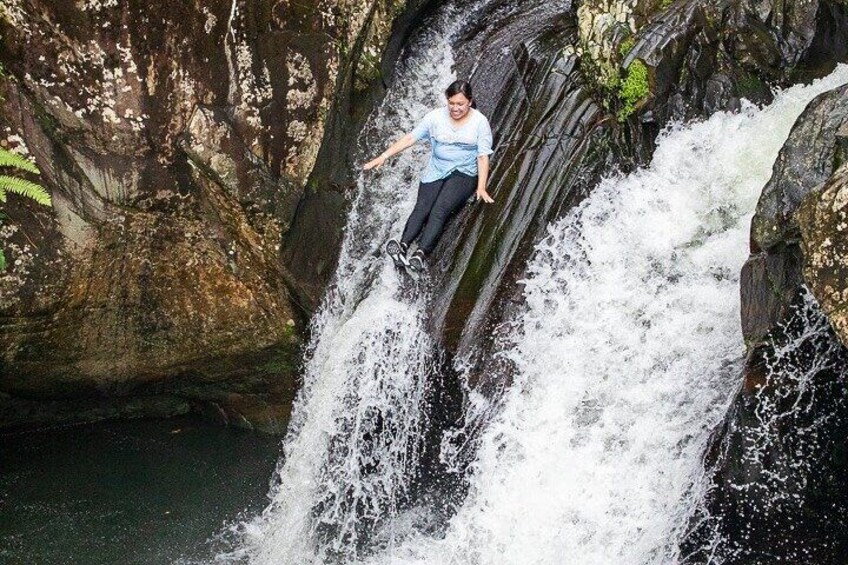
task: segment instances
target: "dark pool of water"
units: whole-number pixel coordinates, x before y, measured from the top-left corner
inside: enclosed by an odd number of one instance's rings
[[[192,419],[115,422],[4,436],[0,436],[0,564],[164,564],[183,559],[209,561],[220,548],[220,534],[241,517],[255,514],[265,505],[269,484],[280,450],[280,439],[217,426]]]

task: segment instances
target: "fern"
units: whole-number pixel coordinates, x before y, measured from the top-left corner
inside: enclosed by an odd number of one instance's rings
[[[0,203],[6,202],[8,192],[15,193],[31,199],[40,205],[51,206],[52,202],[50,195],[42,186],[28,180],[7,175],[0,174]],[[0,170],[9,169],[16,171],[23,171],[37,175],[41,173],[36,165],[22,156],[0,147]],[[0,248],[0,272],[4,272],[7,266],[4,252]],[[5,215],[0,212],[0,218],[5,219]]]
[[[8,167],[22,170],[36,174],[40,174],[40,172],[36,165],[22,156],[6,149],[0,148],[0,168],[4,167]]]
[[[37,184],[27,180],[5,175],[0,175],[0,202],[6,202],[6,193],[10,192],[18,194],[31,199],[40,204],[47,206],[52,206],[51,197],[44,188]]]

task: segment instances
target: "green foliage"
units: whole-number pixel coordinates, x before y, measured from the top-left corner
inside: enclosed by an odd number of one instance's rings
[[[48,206],[52,204],[50,196],[44,188],[37,184],[28,180],[8,175],[0,174],[0,202],[5,202],[7,193],[15,193],[33,200],[39,204]],[[22,171],[40,175],[39,169],[31,162],[25,158],[11,151],[0,148],[0,169],[11,169],[15,171]]]
[[[612,65],[601,65],[599,68],[601,86],[608,91],[614,91],[621,85],[621,80],[616,67]]]
[[[7,150],[0,148],[0,168],[5,167],[9,167],[18,169],[36,174],[40,174],[39,169],[32,162],[17,154]]]
[[[669,7],[674,1],[675,0],[662,0],[660,5],[662,9],[665,9]]]
[[[618,66],[612,63],[601,60],[596,60],[586,52],[580,57],[579,62],[581,73],[592,84],[594,84],[596,93],[601,97],[603,106],[609,109],[610,105],[611,93],[616,93],[620,83],[620,79]]]
[[[49,206],[52,204],[50,196],[44,188],[37,184],[27,180],[6,175],[0,175],[0,202],[6,202],[7,193],[15,193],[30,199],[41,205]]]
[[[635,45],[635,39],[631,36],[623,40],[619,46],[619,55],[623,60],[632,49]]]
[[[618,114],[618,121],[623,122],[635,111],[636,105],[647,97],[650,91],[649,86],[647,66],[641,60],[635,59],[628,68],[626,76],[619,88],[619,96],[622,106]]]
[[[746,74],[738,79],[736,85],[736,90],[739,97],[750,99],[756,97],[757,95],[768,91],[768,87],[759,78],[752,74]]]
[[[389,4],[390,8],[389,12],[389,16],[392,22],[401,16],[405,12],[407,3],[404,1],[398,1],[393,3],[391,1]]]
[[[359,91],[366,89],[370,83],[382,76],[379,59],[376,59],[368,55],[363,53],[358,62],[355,72],[355,88]]]
[[[629,29],[621,29],[619,35],[620,39],[618,45],[606,56],[583,44],[579,61],[581,73],[594,88],[594,97],[608,111],[615,114],[619,122],[623,122],[635,111],[637,107],[650,93],[649,69],[641,59],[634,59],[626,69],[621,66],[636,46],[637,38]]]
[[[274,375],[292,375],[297,373],[301,357],[300,344],[295,329],[289,326],[284,329],[285,339],[289,342],[280,346],[260,368],[263,372]]]
[[[5,174],[0,174],[0,202],[5,203],[7,199],[7,193],[14,193],[30,199],[41,205],[52,206],[50,194],[41,186],[29,180]],[[23,157],[0,147],[0,169],[10,169],[14,171],[21,171],[33,174],[40,174],[39,169],[32,163]],[[6,267],[5,256],[0,249],[0,272],[4,271]]]

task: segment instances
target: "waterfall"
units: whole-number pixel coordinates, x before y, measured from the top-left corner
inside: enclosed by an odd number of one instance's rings
[[[404,283],[382,249],[389,237],[398,237],[415,200],[418,172],[423,169],[428,151],[420,146],[401,155],[377,171],[361,175],[349,218],[334,282],[312,324],[312,341],[307,355],[303,387],[297,399],[269,507],[257,520],[243,526],[244,548],[219,560],[247,558],[253,563],[307,564],[354,560],[374,539],[392,543],[392,534],[382,529],[408,507],[427,422],[424,409],[429,377],[435,372],[435,347],[424,326],[427,294]],[[376,156],[403,133],[409,131],[431,109],[444,103],[443,89],[453,81],[450,37],[463,21],[449,5],[410,42],[413,54],[401,62],[397,79],[360,138],[364,157]]]
[[[676,563],[678,542],[690,514],[698,505],[707,482],[701,459],[709,434],[723,417],[738,383],[744,348],[739,319],[739,272],[748,254],[748,231],[755,203],[795,119],[816,95],[848,81],[848,67],[842,66],[826,79],[780,92],[772,105],[761,109],[748,105],[739,114],[718,114],[699,124],[671,127],[661,135],[652,165],[628,175],[605,178],[584,203],[549,228],[548,236],[538,243],[525,280],[525,311],[516,319],[500,353],[517,368],[517,376],[504,397],[497,417],[486,427],[471,474],[469,495],[440,539],[420,535],[372,560],[376,563],[467,564],[623,564]]]
[[[769,108],[747,106],[740,114],[719,114],[700,124],[670,128],[662,134],[652,166],[626,176],[609,176],[579,207],[550,227],[527,268],[524,311],[514,319],[499,354],[514,365],[517,375],[485,429],[469,478],[470,494],[446,526],[435,534],[422,526],[414,485],[427,421],[425,409],[429,377],[437,372],[437,345],[427,331],[428,297],[403,285],[381,249],[386,239],[399,233],[414,202],[417,172],[423,167],[426,151],[420,148],[395,159],[388,167],[360,177],[333,286],[315,317],[303,382],[267,510],[243,528],[242,549],[218,559],[287,564],[342,562],[457,564],[635,564],[675,562],[680,529],[703,492],[701,457],[708,434],[723,415],[737,383],[743,348],[739,323],[738,274],[747,254],[748,226],[756,200],[795,118],[815,95],[848,80],[848,68],[843,67],[824,81],[783,91]],[[360,138],[366,155],[376,155],[431,108],[442,103],[441,90],[452,80],[450,38],[472,12],[448,6],[411,42],[414,55],[402,62],[397,81]],[[488,412],[492,407],[475,400],[468,405]]]

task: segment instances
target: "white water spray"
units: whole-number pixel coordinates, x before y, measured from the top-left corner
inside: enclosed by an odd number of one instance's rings
[[[711,429],[720,421],[737,386],[743,351],[739,317],[738,274],[748,254],[748,227],[759,193],[771,174],[772,165],[796,118],[815,95],[848,82],[848,67],[842,66],[826,80],[786,90],[766,109],[747,108],[737,115],[720,114],[692,127],[677,127],[662,136],[651,166],[627,176],[605,179],[582,206],[551,227],[532,260],[526,287],[526,312],[516,321],[510,347],[501,352],[515,363],[519,374],[504,399],[501,412],[485,431],[472,476],[469,498],[452,520],[445,539],[419,538],[374,560],[383,563],[643,565],[677,563],[677,542],[689,516],[703,494],[704,480],[701,457]]]
[[[361,176],[349,219],[334,283],[313,323],[313,339],[307,359],[303,388],[298,398],[270,506],[255,522],[243,526],[244,548],[219,560],[248,558],[251,563],[299,564],[355,560],[378,531],[400,513],[416,473],[421,440],[426,425],[423,406],[429,377],[433,372],[434,346],[423,325],[426,296],[415,296],[410,288],[401,288],[396,270],[381,250],[389,237],[398,237],[416,196],[417,174],[426,161],[426,149],[420,148],[395,158],[390,165]],[[450,42],[452,14],[448,10],[415,45],[421,50],[398,70],[398,80],[363,134],[366,155],[376,154],[415,125],[427,111],[443,102],[443,89],[453,80]],[[393,542],[390,533],[383,543]]]

